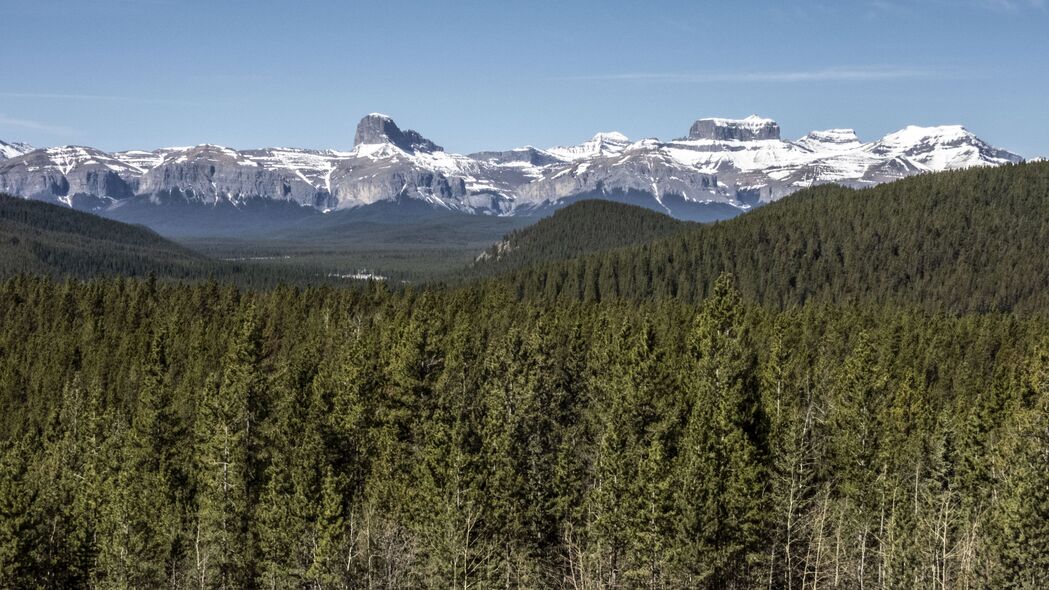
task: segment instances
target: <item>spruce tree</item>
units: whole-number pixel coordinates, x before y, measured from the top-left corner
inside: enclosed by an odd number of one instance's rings
[[[755,579],[763,523],[763,427],[754,354],[747,339],[740,298],[729,275],[720,277],[697,319],[690,337],[689,345],[695,360],[692,377],[687,384],[691,403],[677,461],[675,511],[678,518],[675,555],[682,584],[695,587],[745,587]]]
[[[247,586],[253,578],[254,558],[249,520],[250,516],[252,476],[249,451],[256,427],[252,413],[252,406],[260,390],[254,310],[249,309],[240,313],[237,329],[223,359],[221,385],[206,388],[201,398],[196,420],[197,516],[193,542],[196,577],[200,587],[227,589]]]
[[[1049,455],[1049,343],[1042,342],[1025,366],[1023,382],[1023,399],[1013,422],[1008,427],[1003,447],[1003,459],[998,469],[1003,473],[999,501],[995,511],[996,539],[996,551],[1000,560],[1000,572],[994,583],[1004,588],[1032,589],[1042,587],[1049,578]]]
[[[174,481],[177,468],[174,464],[172,449],[177,443],[178,431],[172,411],[172,401],[165,382],[167,363],[163,330],[152,337],[147,357],[135,411],[129,428],[121,430],[114,473],[106,482],[107,489],[99,535],[100,548],[96,585],[101,587],[124,588],[160,587],[174,568],[181,531],[181,522],[175,494],[171,488],[179,483]]]

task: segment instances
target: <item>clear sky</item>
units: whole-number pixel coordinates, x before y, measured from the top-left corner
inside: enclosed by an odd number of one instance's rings
[[[455,152],[578,143],[599,131],[619,130],[632,138],[683,136],[694,119],[704,116],[742,117],[754,113],[778,120],[786,137],[797,137],[813,129],[853,126],[865,141],[910,124],[962,124],[992,143],[1030,157],[1049,153],[1049,0],[963,0],[571,1],[491,0],[460,2],[293,0],[0,0],[0,139],[43,146],[73,143],[111,150],[216,143],[238,148],[273,146],[350,148],[358,118],[376,110]]]

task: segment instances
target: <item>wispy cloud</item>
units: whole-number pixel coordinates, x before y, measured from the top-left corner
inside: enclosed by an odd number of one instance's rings
[[[192,103],[176,99],[156,98],[130,96],[85,94],[75,93],[51,93],[29,92],[0,92],[0,98],[14,98],[47,99],[79,101],[90,101],[113,102],[168,104],[188,105]]]
[[[81,94],[40,93],[6,92],[0,92],[0,97],[9,98],[27,98],[50,99],[87,100],[110,101],[134,101],[132,97]]]
[[[47,124],[36,121],[10,117],[4,114],[0,113],[0,127],[14,127],[31,130],[53,135],[71,135],[75,134],[75,130],[67,127]]]
[[[1047,7],[1047,0],[972,0],[975,6],[1001,12],[1005,12],[1014,13],[1029,9],[1045,11]]]
[[[934,77],[943,78],[945,73],[932,70],[884,66],[865,66],[861,67],[842,67],[808,70],[735,72],[690,73],[684,72],[633,72],[625,73],[572,76],[557,78],[564,80],[624,81],[651,82],[707,83],[737,82],[742,83],[793,83],[839,81],[878,81]]]
[[[926,8],[932,8],[938,10],[949,10],[963,8],[991,11],[999,13],[1012,14],[1033,11],[1045,12],[1049,7],[1049,0],[902,0],[867,0],[866,5],[869,16],[883,15],[900,17],[908,15],[919,9]]]

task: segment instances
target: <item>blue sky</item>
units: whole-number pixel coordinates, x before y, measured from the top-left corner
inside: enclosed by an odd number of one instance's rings
[[[275,145],[350,148],[357,120],[368,112],[381,111],[454,151],[579,143],[599,131],[618,130],[632,137],[681,137],[700,116],[742,117],[754,113],[777,119],[788,138],[821,128],[852,127],[868,140],[910,124],[963,124],[986,140],[1029,157],[1049,154],[1049,0],[663,1],[495,1],[445,2],[297,0],[0,0],[0,139],[43,145],[82,144],[109,150],[215,143],[241,148]]]

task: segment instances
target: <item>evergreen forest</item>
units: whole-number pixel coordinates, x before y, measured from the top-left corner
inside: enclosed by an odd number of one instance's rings
[[[70,251],[69,268],[14,268],[0,284],[0,588],[373,589],[385,588],[736,589],[1044,588],[1049,582],[1049,290],[1049,163],[923,175],[871,189],[813,187],[730,221],[701,225],[662,220],[647,210],[582,202],[511,236],[472,266],[433,283],[362,282],[339,286],[303,275],[228,269],[145,230],[63,225],[43,235],[35,211],[0,215],[7,245],[24,254],[29,231],[50,251]],[[103,237],[126,256],[110,258]]]

